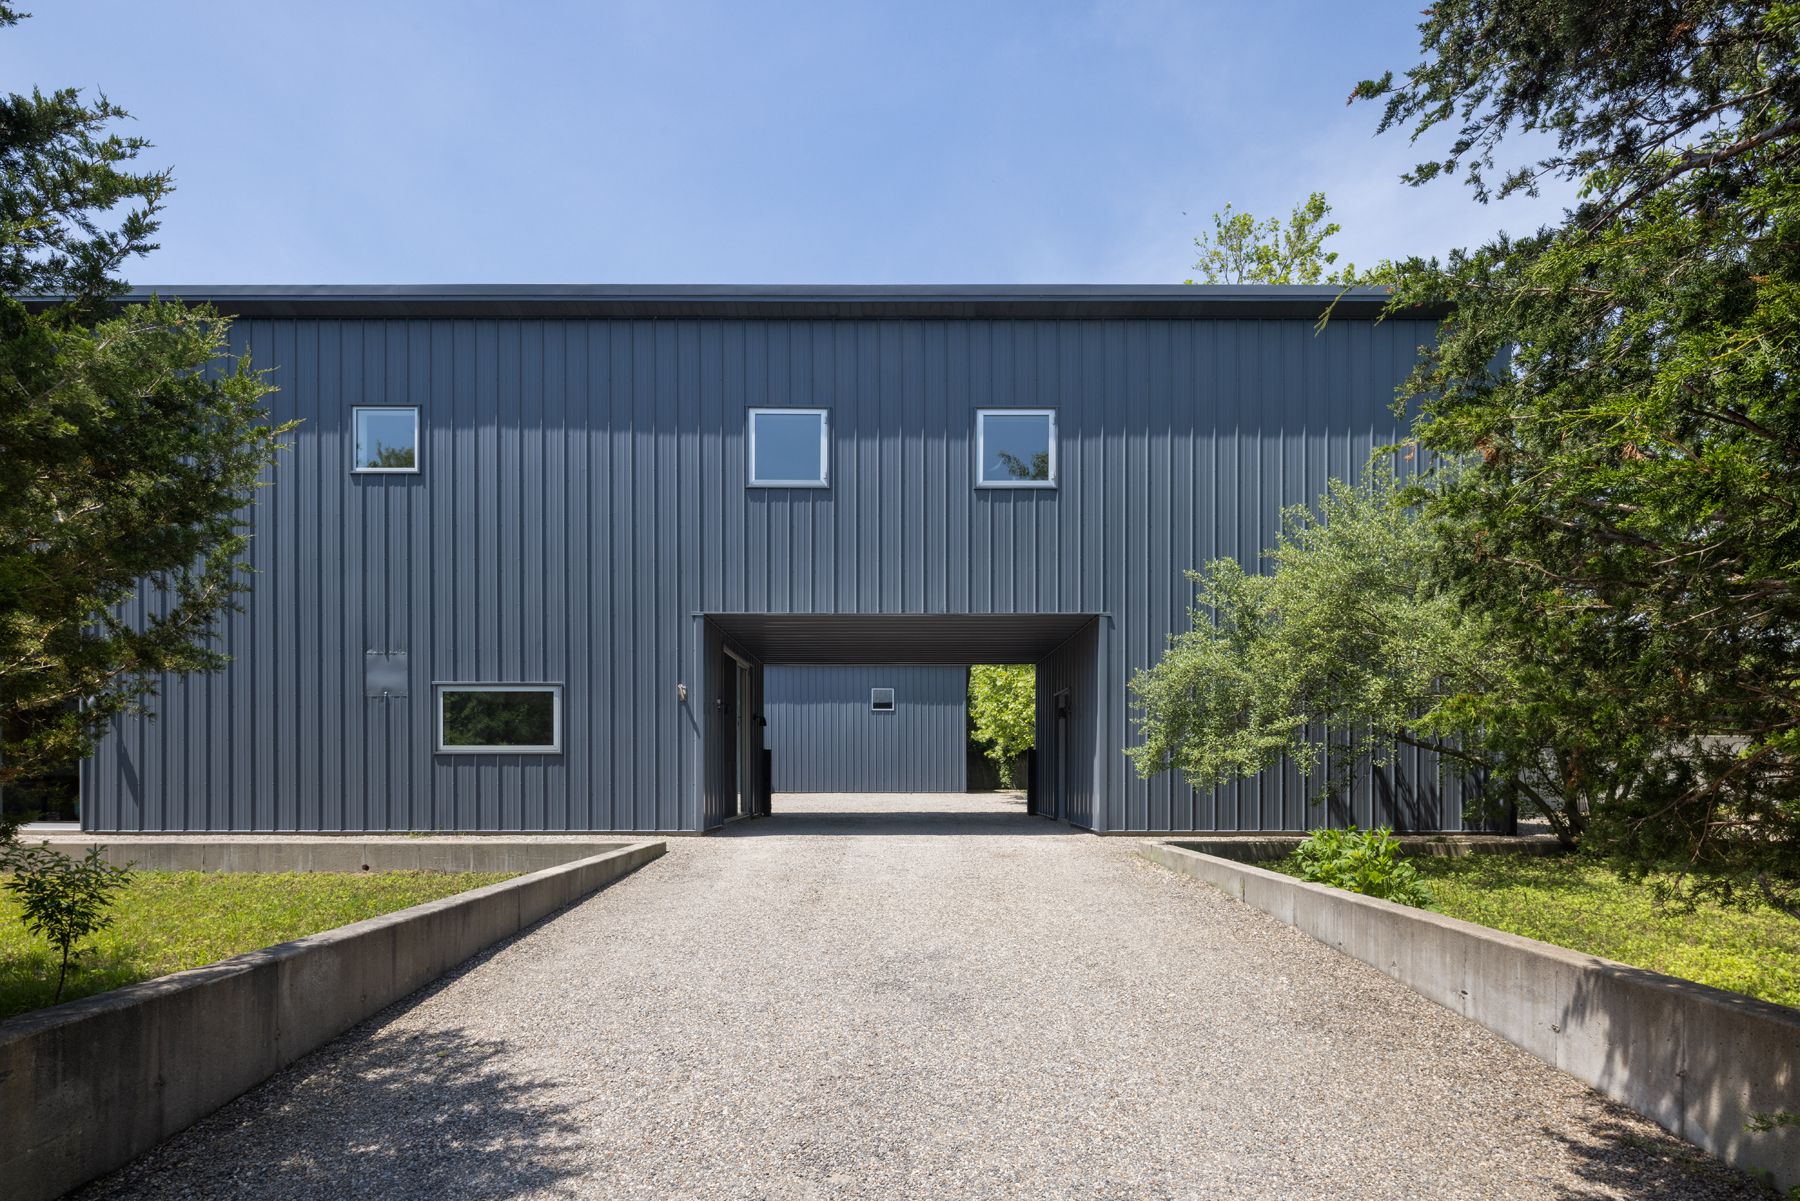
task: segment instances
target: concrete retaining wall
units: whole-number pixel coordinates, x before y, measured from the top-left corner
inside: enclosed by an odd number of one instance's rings
[[[1745,1127],[1753,1113],[1800,1109],[1800,1011],[1598,958],[1447,917],[1310,883],[1167,843],[1151,842],[1141,852],[1156,863],[1204,881],[1393,977],[1425,996],[1471,1019],[1738,1167],[1765,1175],[1785,1190],[1800,1185],[1800,1129],[1753,1135]]]
[[[192,836],[86,835],[78,837],[23,838],[29,846],[45,840],[51,848],[78,857],[99,844],[107,861],[148,871],[278,872],[291,871],[347,872],[408,870],[500,872],[534,872],[630,845],[621,839],[423,838],[351,836]]]
[[[169,976],[0,1022],[0,1176],[8,1201],[45,1201],[119,1166],[239,1095],[315,1048],[487,947],[661,856],[663,841],[629,844],[499,883]]]
[[[1397,835],[1406,855],[1452,858],[1481,854],[1552,855],[1563,853],[1563,849],[1554,837],[1523,837],[1503,835]],[[1179,847],[1242,862],[1257,863],[1285,858],[1300,846],[1306,835],[1239,834],[1235,835],[1184,836],[1171,840]]]

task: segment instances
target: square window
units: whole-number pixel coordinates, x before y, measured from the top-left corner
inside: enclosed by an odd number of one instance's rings
[[[978,487],[1052,488],[1056,482],[1056,442],[1054,409],[1008,409],[1004,410],[977,410]]]
[[[355,442],[353,471],[357,473],[419,472],[419,410],[415,407],[367,407],[353,408],[353,421]]]
[[[874,712],[894,712],[896,707],[895,690],[890,687],[877,687],[871,689],[870,709]]]
[[[828,479],[828,427],[826,411],[817,409],[751,409],[749,413],[749,484],[758,487],[826,487]]]
[[[441,684],[437,686],[438,753],[560,753],[561,686],[555,685],[487,684]]]

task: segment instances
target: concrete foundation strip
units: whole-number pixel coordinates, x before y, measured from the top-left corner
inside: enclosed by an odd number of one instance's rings
[[[107,862],[147,871],[266,872],[376,872],[408,870],[455,872],[534,872],[615,850],[626,844],[620,837],[571,839],[560,835],[514,836],[303,835],[281,836],[232,836],[135,834],[90,834],[21,840],[29,846],[43,841],[54,850],[78,858],[98,843]]]
[[[122,1165],[388,1005],[415,991],[475,954],[663,855],[664,841],[570,846],[589,855],[516,878],[187,971],[0,1022],[0,1178],[7,1201],[45,1201]]]
[[[1155,863],[1206,882],[1376,969],[1464,1016],[1723,1159],[1787,1189],[1800,1185],[1800,1128],[1753,1134],[1747,1127],[1754,1114],[1800,1109],[1800,1011],[1569,950],[1456,919],[1318,885],[1167,842],[1145,842],[1141,853]]]

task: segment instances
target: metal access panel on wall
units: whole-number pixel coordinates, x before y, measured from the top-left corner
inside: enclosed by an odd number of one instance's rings
[[[767,732],[776,792],[960,792],[966,789],[967,669],[959,666],[789,666],[765,668]]]
[[[370,650],[364,655],[365,698],[404,697],[409,696],[409,675],[406,652],[397,651],[385,652]]]

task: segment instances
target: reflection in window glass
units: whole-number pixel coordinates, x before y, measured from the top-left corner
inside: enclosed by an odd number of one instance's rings
[[[818,486],[826,483],[825,412],[821,410],[751,410],[750,415],[750,483],[759,485]]]
[[[355,471],[416,471],[418,467],[418,410],[414,408],[381,408],[368,407],[355,409]]]
[[[444,686],[439,689],[439,746],[441,750],[474,750],[478,749],[556,751],[559,747],[559,697],[557,687],[472,687]]]
[[[1055,480],[1054,414],[1047,410],[989,410],[979,412],[978,447],[981,458],[979,483],[991,486],[1050,486]]]

